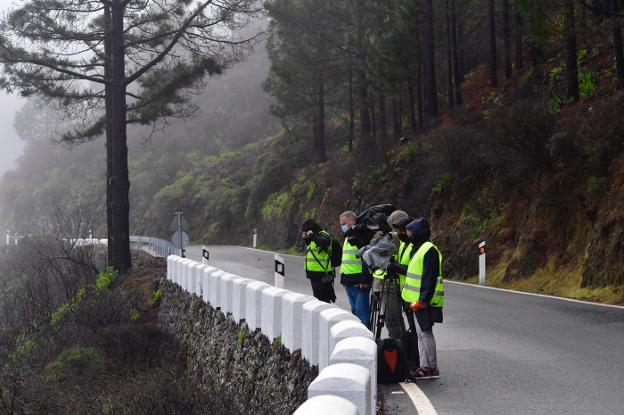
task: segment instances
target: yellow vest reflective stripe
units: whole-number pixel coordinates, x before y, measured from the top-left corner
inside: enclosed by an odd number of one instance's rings
[[[401,241],[399,246],[399,250],[397,253],[397,264],[404,265],[408,266],[410,262],[412,256],[411,255],[413,249],[413,245],[409,242],[405,243],[406,242]],[[399,274],[399,282],[402,288],[405,284],[406,274]]]
[[[349,243],[348,239],[345,239],[343,246],[342,257],[341,262],[341,266],[340,270],[342,275],[352,275],[361,274],[363,269],[361,257],[360,259],[357,255],[358,251],[357,247]]]
[[[437,279],[433,296],[429,304],[434,307],[444,307],[444,287],[442,275],[442,255],[436,246],[430,242],[426,242],[417,251],[409,263],[405,281],[402,291],[402,298],[407,302],[420,301],[420,293],[425,254],[433,247],[438,252],[439,262],[439,275]]]
[[[384,280],[387,273],[386,271],[381,269],[378,269],[373,272],[373,277],[380,280]]]
[[[313,240],[308,247],[305,259],[305,267],[306,271],[317,272],[329,272],[332,270],[331,261],[331,253],[325,250],[320,248]],[[320,231],[328,236],[330,236],[326,231]],[[329,248],[331,251],[331,244]]]

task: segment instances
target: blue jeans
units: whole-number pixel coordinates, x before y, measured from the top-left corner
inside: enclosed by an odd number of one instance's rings
[[[344,285],[351,307],[351,311],[355,316],[359,318],[362,323],[366,326],[368,326],[369,315],[370,309],[370,293],[371,287],[369,284],[368,288],[362,289],[356,286],[352,286]]]

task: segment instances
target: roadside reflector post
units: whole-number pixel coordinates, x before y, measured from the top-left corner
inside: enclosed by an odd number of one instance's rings
[[[275,275],[274,286],[278,288],[284,288],[285,276],[285,272],[284,261],[282,257],[275,253]]]
[[[257,228],[254,228],[253,232],[252,241],[252,246],[253,248],[257,248]]]
[[[479,244],[479,284],[483,286],[487,285],[486,284],[486,245],[485,241],[484,241]]]
[[[206,246],[202,246],[202,263],[207,264],[209,260],[209,252],[207,247]]]

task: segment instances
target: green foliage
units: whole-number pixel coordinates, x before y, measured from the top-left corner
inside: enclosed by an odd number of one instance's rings
[[[136,309],[132,309],[130,312],[129,317],[131,321],[135,322],[139,320],[141,315],[139,311]]]
[[[586,190],[588,194],[595,196],[601,196],[607,193],[608,187],[608,177],[604,177],[590,176],[587,181],[587,185]]]
[[[154,291],[152,296],[150,300],[149,299],[149,304],[153,306],[154,305],[158,304],[160,302],[162,294],[161,290],[158,290]]]
[[[69,381],[67,380],[93,379],[103,374],[106,368],[104,358],[96,348],[76,346],[64,351],[54,360],[46,365],[45,370],[48,377],[59,382]]]
[[[79,303],[84,299],[85,293],[85,289],[83,288],[77,292],[75,298],[61,305],[52,313],[51,318],[51,324],[54,326],[58,326],[63,319],[71,312],[72,312]]]
[[[109,290],[111,286],[117,277],[117,271],[113,267],[109,267],[105,270],[96,277],[96,292],[101,293]]]
[[[275,193],[270,195],[265,202],[262,208],[262,215],[265,220],[276,218],[282,216],[287,207],[292,204],[293,200],[289,192],[284,192],[282,193]]]
[[[238,333],[237,336],[237,342],[242,346],[247,337],[248,334],[246,329],[245,328],[241,328]]]
[[[455,175],[451,172],[445,172],[438,177],[436,183],[432,189],[431,192],[432,195],[440,195],[450,190]]]
[[[28,363],[31,359],[34,353],[35,349],[35,341],[29,336],[23,335],[19,335],[16,339],[15,348],[13,352],[9,356],[9,362],[16,365],[20,366]]]
[[[584,98],[590,96],[594,91],[596,87],[594,77],[591,72],[582,70],[579,73],[579,92],[581,97]]]
[[[275,338],[273,341],[273,347],[274,349],[278,349],[281,347],[282,343],[282,339],[281,335],[276,337]]]
[[[500,218],[504,210],[503,206],[496,198],[493,191],[489,186],[485,186],[479,195],[476,201],[472,202],[467,202],[463,205],[460,217],[460,221],[471,225],[471,234],[476,237],[485,231]]]

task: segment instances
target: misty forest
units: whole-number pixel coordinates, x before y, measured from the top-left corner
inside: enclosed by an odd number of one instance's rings
[[[304,255],[301,224],[312,217],[335,237],[341,236],[339,214],[387,203],[430,221],[433,239],[444,252],[444,278],[475,283],[478,277],[477,247],[482,240],[488,243],[488,285],[610,304],[624,304],[624,54],[622,35],[624,0],[140,0],[21,0],[8,7],[0,19],[0,87],[23,98],[11,126],[24,144],[22,154],[0,180],[0,230],[7,230],[7,246],[0,242],[0,414],[200,414],[219,406],[216,388],[204,393],[196,369],[184,358],[187,348],[157,324],[165,265],[132,245],[131,234],[171,240],[173,212],[181,211],[188,222],[189,245],[251,245],[254,232],[259,248]],[[77,238],[107,239],[107,245],[77,246]],[[251,385],[240,389],[256,400]]]

